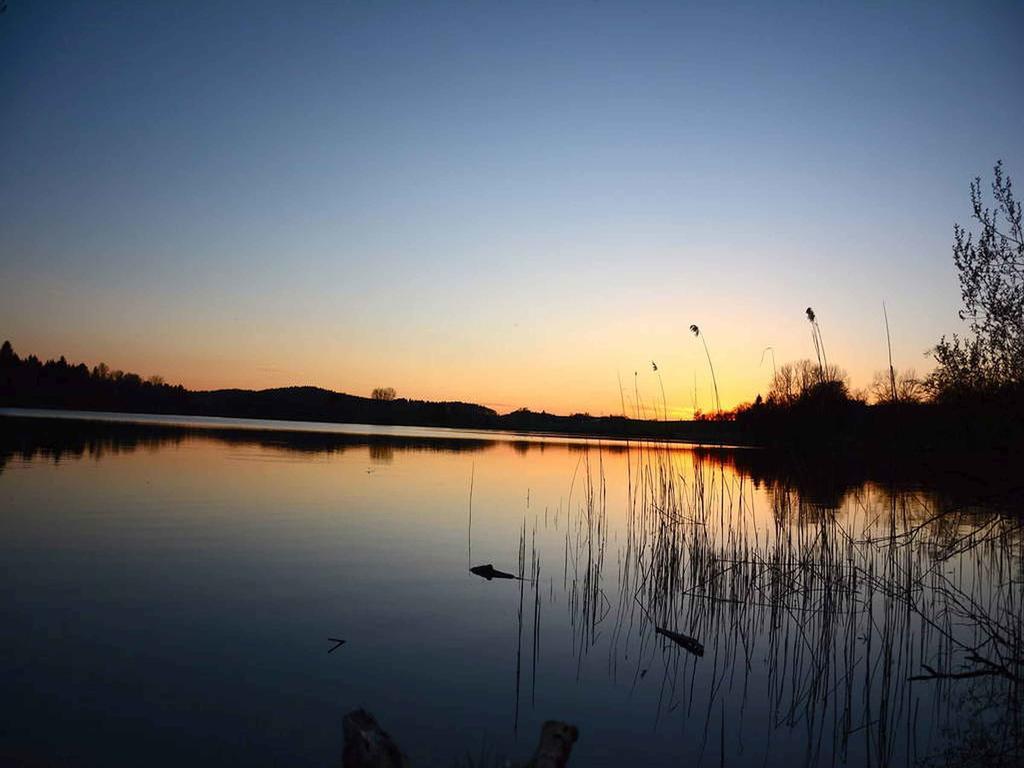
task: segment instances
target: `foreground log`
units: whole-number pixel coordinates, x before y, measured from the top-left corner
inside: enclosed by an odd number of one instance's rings
[[[540,741],[536,752],[532,760],[527,764],[527,768],[564,768],[568,763],[572,748],[578,737],[578,731],[576,727],[559,721],[546,721],[542,727]]]
[[[408,768],[408,761],[388,733],[383,730],[372,715],[362,709],[348,713],[343,720],[344,745],[342,760],[342,768]]]
[[[372,715],[362,709],[348,713],[343,720],[344,745],[342,760],[342,768],[409,768],[409,762],[388,733],[383,730]],[[536,752],[525,768],[564,768],[568,763],[573,745],[579,737],[577,727],[558,721],[546,721],[542,727],[540,739]]]

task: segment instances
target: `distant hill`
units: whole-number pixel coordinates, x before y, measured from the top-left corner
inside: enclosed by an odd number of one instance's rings
[[[65,358],[43,362],[33,355],[21,359],[7,341],[0,348],[0,407],[14,407],[231,417],[258,419],[485,429],[616,437],[644,437],[712,442],[735,441],[734,426],[728,423],[648,421],[609,416],[595,417],[585,414],[560,416],[521,409],[502,416],[492,409],[473,403],[400,399],[384,400],[362,397],[309,386],[288,387],[262,390],[227,389],[196,392],[166,383],[156,376],[145,380],[137,374],[112,371],[102,363],[90,369],[85,365],[66,362]]]
[[[60,359],[43,362],[34,356],[19,357],[7,341],[0,348],[0,407],[15,407],[228,417],[258,419],[436,427],[608,437],[688,441],[708,445],[752,445],[781,448],[808,458],[824,451],[852,452],[869,450],[881,455],[908,454],[961,456],[995,452],[1018,455],[1024,443],[1024,396],[958,403],[908,403],[869,405],[842,392],[813,392],[786,404],[759,401],[728,414],[722,420],[650,421],[584,414],[562,416],[522,409],[505,414],[473,403],[367,398],[309,386],[279,388],[256,391],[239,389],[192,391],[168,384],[157,377],[145,379],[135,374],[111,370],[102,363],[92,368]]]
[[[248,418],[398,425],[451,426],[483,428],[494,428],[499,417],[496,411],[479,405],[460,402],[439,402],[403,399],[379,400],[347,394],[310,386],[254,390],[236,389],[186,392],[186,401],[190,413]]]

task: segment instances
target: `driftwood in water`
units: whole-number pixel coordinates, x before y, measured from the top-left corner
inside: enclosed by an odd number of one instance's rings
[[[690,652],[700,657],[704,655],[704,646],[696,639],[664,628],[656,627],[656,633],[666,637]]]
[[[495,569],[491,563],[484,565],[480,565],[470,568],[470,572],[485,579],[490,580],[497,578],[500,579],[513,579],[522,580],[518,576]]]
[[[409,768],[409,762],[389,735],[381,728],[372,715],[364,710],[360,709],[349,713],[343,718],[344,744],[342,762],[342,768]],[[538,748],[525,768],[564,768],[568,763],[573,745],[578,737],[577,727],[558,721],[546,721],[542,727]]]

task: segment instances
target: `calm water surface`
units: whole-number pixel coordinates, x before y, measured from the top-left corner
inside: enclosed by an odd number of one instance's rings
[[[959,669],[972,649],[997,659],[992,627],[1020,628],[1022,555],[1019,536],[999,535],[1008,515],[994,504],[953,502],[930,487],[802,483],[773,469],[756,453],[433,430],[325,429],[273,432],[265,422],[148,420],[141,424],[14,417],[0,414],[0,664],[6,694],[0,704],[0,756],[74,765],[333,765],[341,753],[341,717],[356,706],[371,710],[417,765],[452,766],[471,752],[525,759],[545,719],[565,719],[581,729],[572,765],[728,765],[911,764],[954,743],[968,697],[989,703],[980,716],[999,723],[1013,686],[995,676],[966,681],[907,681],[923,668]],[[655,633],[656,626],[684,633],[704,645],[702,657]],[[486,562],[527,579],[485,581],[467,570]],[[976,545],[961,547],[965,531],[977,534]],[[348,641],[331,654],[328,636]]]

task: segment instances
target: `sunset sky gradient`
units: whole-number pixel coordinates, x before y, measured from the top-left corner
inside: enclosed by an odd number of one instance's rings
[[[9,2],[0,27],[0,331],[18,350],[157,375],[196,388],[316,385],[358,394],[386,385],[411,398],[472,400],[506,411],[522,406],[558,412],[620,412],[620,378],[631,410],[635,379],[642,401],[660,406],[661,392],[649,361],[657,361],[672,416],[686,416],[713,401],[704,351],[686,328],[696,322],[706,335],[726,408],[765,390],[772,366],[761,351],[772,345],[778,362],[814,355],[804,308],[814,306],[828,353],[862,387],[887,363],[881,301],[887,301],[897,367],[929,368],[925,352],[943,334],[958,330],[959,291],[950,250],[953,222],[969,223],[968,183],[999,160],[1024,184],[1024,5],[925,3],[869,8],[848,4],[421,3]]]

